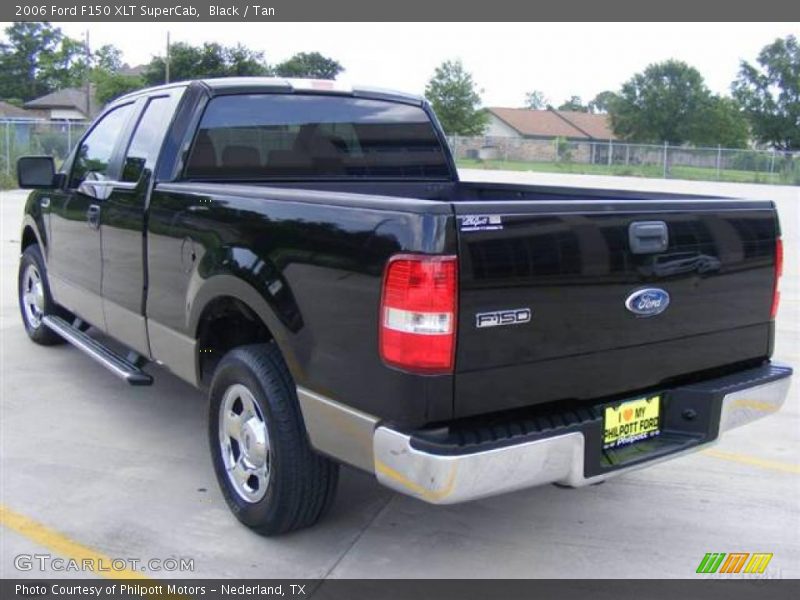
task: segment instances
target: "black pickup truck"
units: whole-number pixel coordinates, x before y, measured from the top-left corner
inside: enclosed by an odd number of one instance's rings
[[[18,301],[30,339],[45,345],[67,340],[132,385],[149,385],[158,364],[209,394],[209,444],[216,474],[230,508],[242,522],[268,535],[316,523],[333,501],[340,462],[372,473],[383,485],[432,503],[456,503],[549,482],[578,487],[707,446],[728,430],[781,408],[793,370],[771,361],[782,254],[777,212],[772,202],[586,189],[461,182],[441,128],[423,98],[380,90],[347,88],[331,82],[235,78],[174,84],[129,94],[108,106],[57,172],[50,157],[24,157],[18,164],[19,186],[31,189],[22,227]]]

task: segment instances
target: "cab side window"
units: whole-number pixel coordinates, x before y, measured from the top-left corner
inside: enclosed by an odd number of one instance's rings
[[[178,96],[163,96],[150,99],[132,137],[123,166],[122,181],[129,182],[138,182],[145,170],[152,172],[157,159],[172,116],[178,100]]]
[[[100,181],[110,179],[115,174],[109,173],[109,168],[118,139],[131,113],[133,105],[128,104],[119,107],[106,114],[83,140],[78,149],[73,164],[70,180],[70,188],[76,188],[86,181]]]

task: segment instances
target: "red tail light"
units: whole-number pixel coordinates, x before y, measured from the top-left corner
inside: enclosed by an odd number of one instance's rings
[[[380,314],[380,354],[385,363],[405,370],[429,374],[438,373],[451,373],[454,365],[457,311],[457,258],[452,256],[397,255],[390,259],[384,275]]]
[[[779,282],[783,272],[783,244],[781,238],[777,238],[775,250],[775,272],[773,292],[773,298],[770,316],[771,320],[775,320],[778,310],[780,298]]]

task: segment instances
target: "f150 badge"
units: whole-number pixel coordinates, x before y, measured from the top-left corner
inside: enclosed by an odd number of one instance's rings
[[[663,312],[668,306],[670,302],[670,295],[664,290],[657,288],[647,288],[636,291],[629,295],[625,302],[626,308],[638,317],[649,317],[657,315]]]
[[[531,308],[519,308],[515,309],[511,309],[479,313],[476,314],[476,328],[484,328],[508,325],[516,325],[530,322],[532,314]]]

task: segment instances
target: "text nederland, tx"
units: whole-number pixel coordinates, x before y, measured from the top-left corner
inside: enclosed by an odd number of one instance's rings
[[[93,585],[79,584],[75,585],[57,584],[15,584],[15,595],[32,597],[49,595],[58,596],[91,596],[100,597],[114,594],[127,595],[138,595],[144,597],[158,597],[165,594],[170,595],[187,595],[196,596],[219,592],[224,595],[295,596],[303,596],[307,594],[305,584],[295,584],[270,586],[257,584],[220,584],[219,589],[201,585],[156,584],[152,585],[132,584],[99,584]]]

